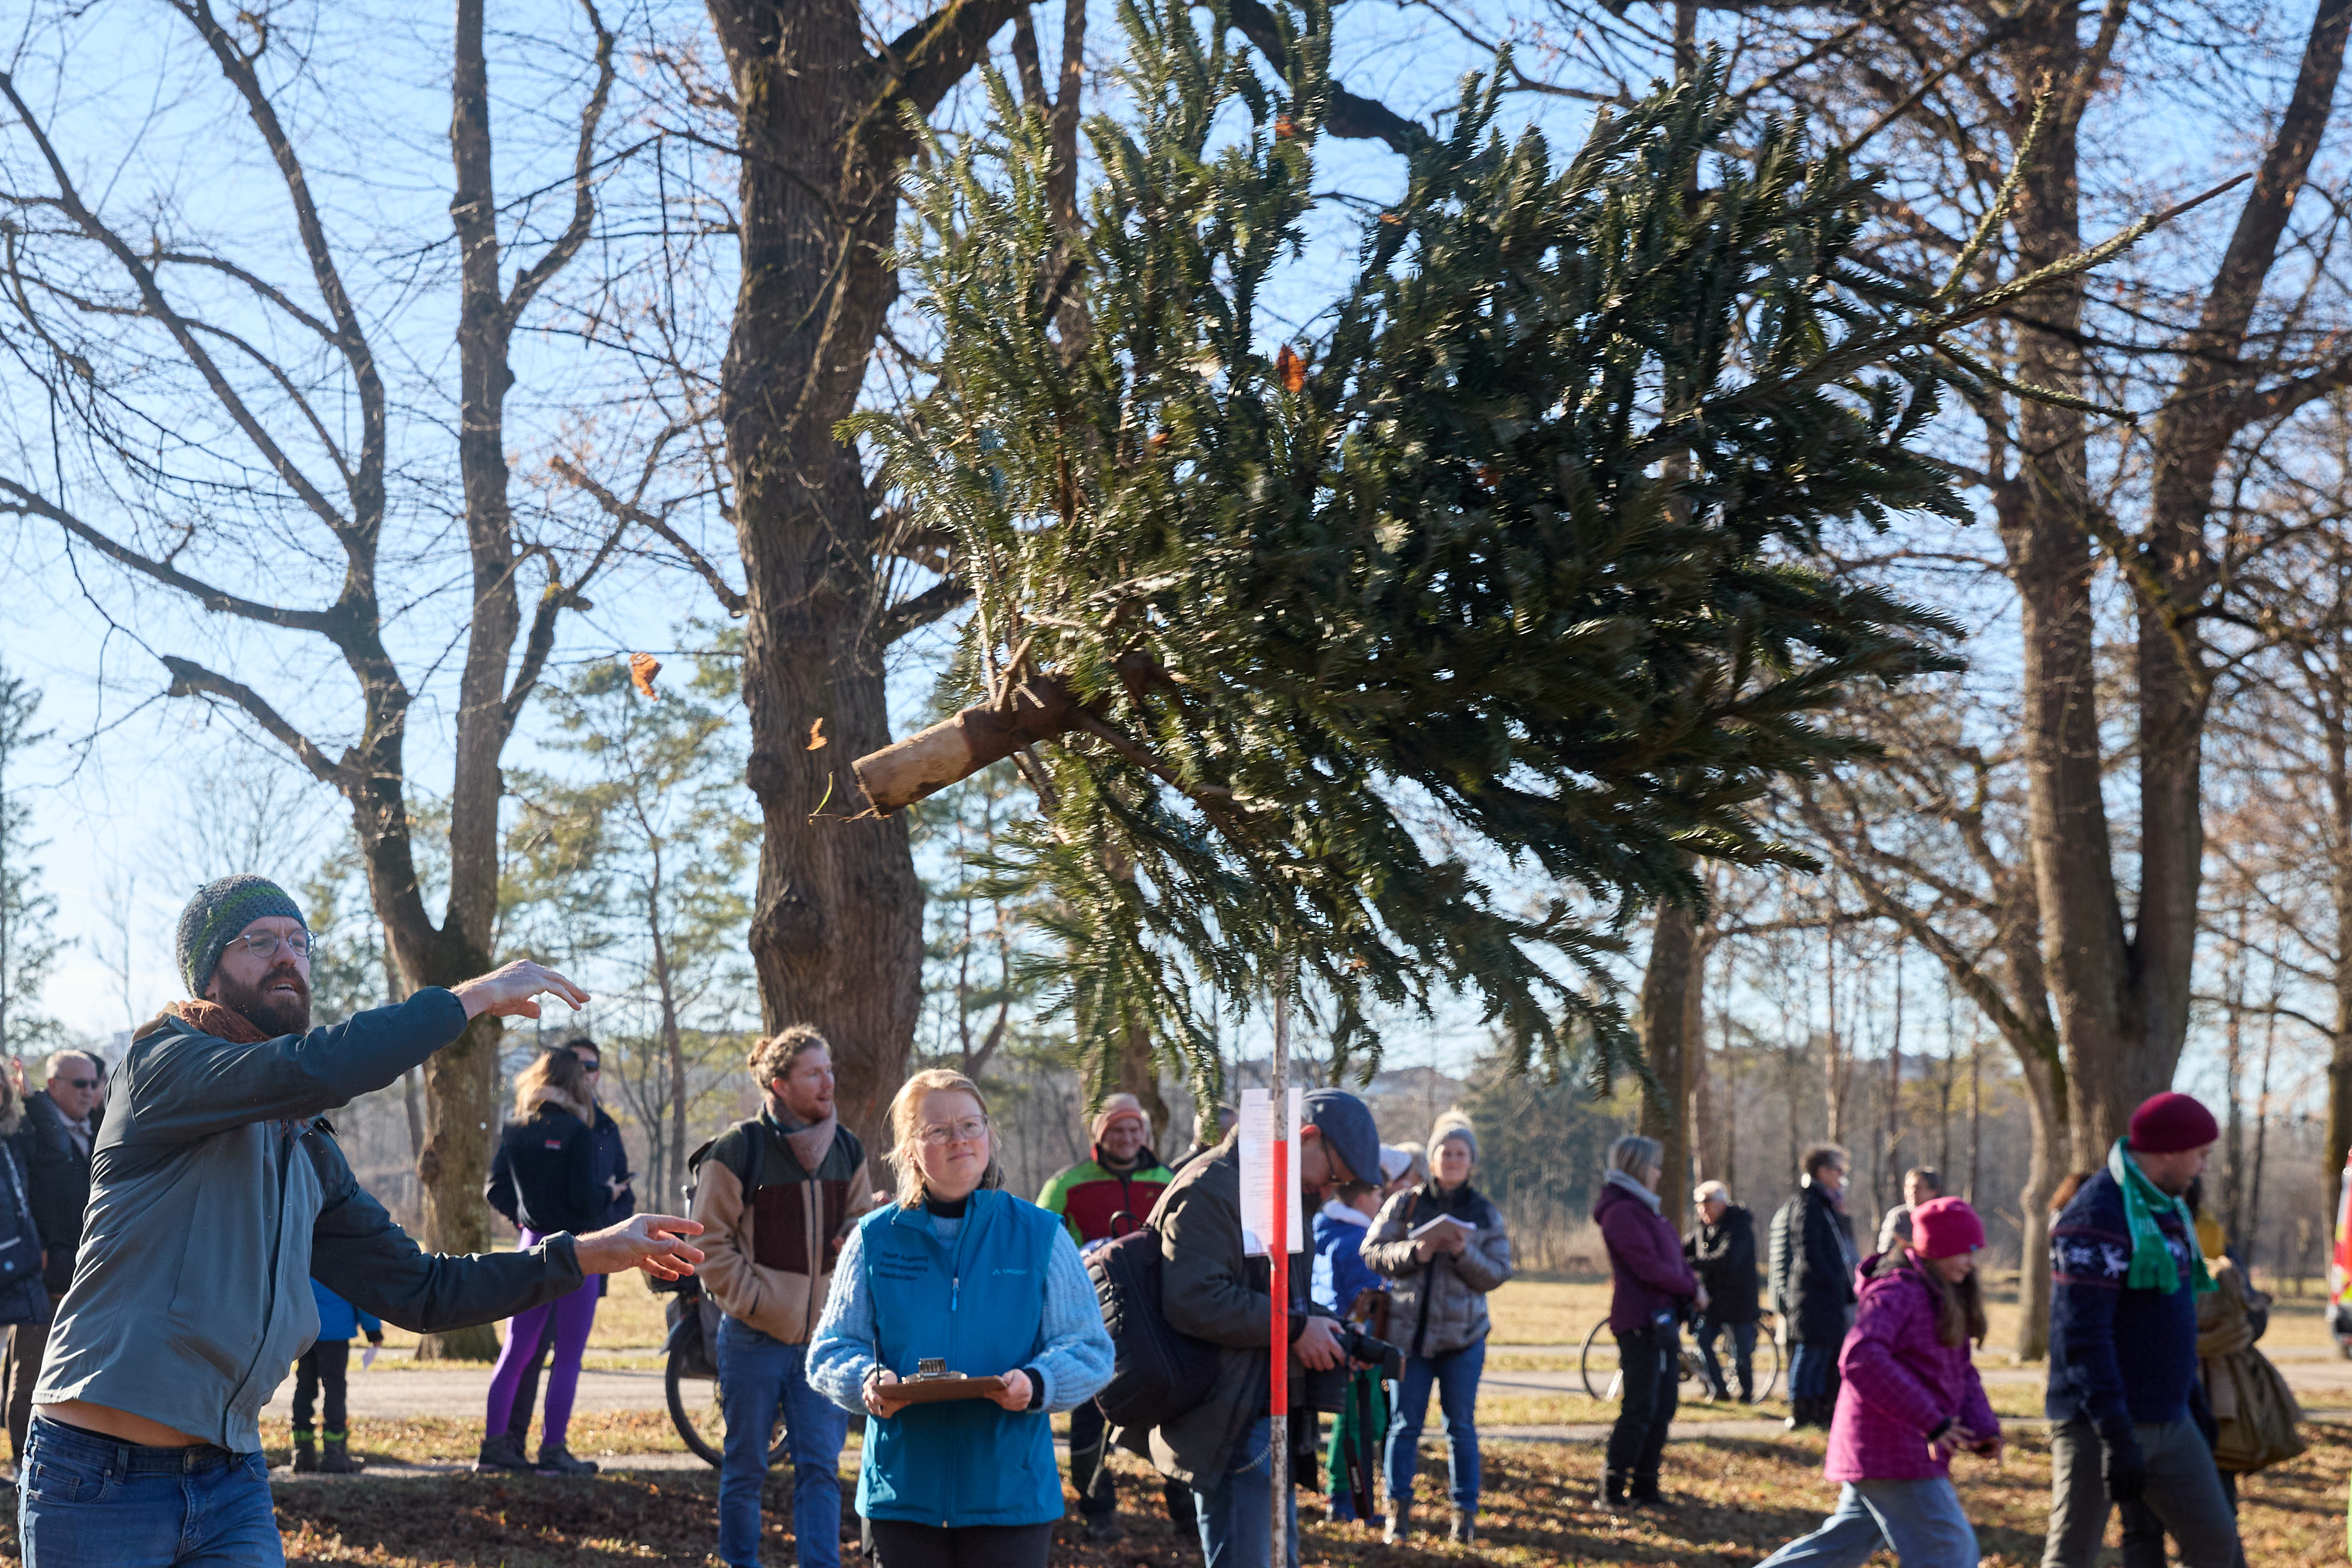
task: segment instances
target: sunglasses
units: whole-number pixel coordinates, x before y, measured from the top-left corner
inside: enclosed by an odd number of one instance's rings
[[[99,1080],[92,1078],[77,1078],[75,1079],[63,1079],[57,1081],[66,1085],[78,1090],[93,1090],[98,1087]]]

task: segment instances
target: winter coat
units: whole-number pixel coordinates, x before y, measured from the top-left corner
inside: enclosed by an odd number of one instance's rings
[[[803,1168],[772,1110],[731,1126],[715,1141],[698,1166],[691,1217],[706,1228],[697,1240],[707,1257],[697,1271],[706,1292],[728,1314],[785,1343],[804,1344],[823,1312],[831,1275],[851,1224],[874,1207],[872,1177],[860,1141],[845,1127],[839,1127],[814,1171]]]
[[[61,1299],[71,1281],[90,1190],[90,1156],[79,1151],[61,1111],[44,1089],[26,1095],[24,1118],[14,1137],[27,1187],[27,1195],[47,1258],[44,1281],[52,1299]],[[100,1119],[96,1109],[90,1117],[93,1147]]]
[[[362,1332],[367,1339],[380,1343],[383,1336],[382,1322],[378,1318],[359,1309],[320,1281],[313,1280],[310,1286],[320,1322],[317,1342],[348,1342]]]
[[[1160,1238],[1162,1315],[1171,1328],[1221,1347],[1209,1395],[1197,1406],[1154,1429],[1149,1437],[1149,1458],[1164,1477],[1201,1489],[1223,1482],[1237,1444],[1268,1407],[1270,1271],[1265,1260],[1244,1257],[1241,1221],[1238,1129],[1204,1155],[1181,1167],[1147,1221]],[[1304,1254],[1293,1254],[1288,1273],[1292,1297],[1286,1326],[1293,1340],[1304,1326],[1310,1267]],[[1291,1359],[1293,1404],[1297,1407],[1301,1368]]]
[[[520,1227],[543,1236],[567,1231],[578,1236],[601,1228],[611,1194],[596,1180],[597,1149],[593,1127],[572,1109],[546,1099],[526,1119],[505,1125],[485,1190],[486,1199]]]
[[[1421,1186],[1392,1196],[1377,1214],[1361,1252],[1371,1270],[1393,1281],[1390,1324],[1394,1340],[1412,1355],[1432,1358],[1449,1354],[1484,1340],[1491,1328],[1486,1295],[1505,1282],[1513,1271],[1513,1254],[1507,1230],[1499,1210],[1466,1182],[1446,1194],[1433,1178]],[[1439,1255],[1423,1263],[1409,1233],[1444,1213],[1477,1227],[1460,1256]]]
[[[1362,1245],[1370,1232],[1370,1218],[1335,1197],[1315,1217],[1311,1227],[1315,1249],[1310,1295],[1314,1302],[1344,1317],[1364,1289],[1385,1291],[1389,1284],[1362,1258]]]
[[[634,1180],[625,1140],[616,1123],[600,1103],[593,1107],[593,1134],[595,1145],[594,1176],[605,1207],[599,1228],[625,1222],[637,1212],[633,1186]]]
[[[1853,1319],[1856,1258],[1850,1218],[1823,1188],[1809,1180],[1780,1207],[1771,1225],[1768,1270],[1773,1306],[1791,1340],[1824,1343],[1841,1343]]]
[[[1758,1260],[1752,1216],[1743,1206],[1728,1205],[1720,1219],[1712,1226],[1702,1222],[1683,1249],[1709,1296],[1706,1317],[1714,1322],[1737,1325],[1756,1322],[1759,1314]]]
[[[1614,1185],[1603,1185],[1591,1215],[1601,1231],[1611,1262],[1613,1286],[1609,1318],[1612,1333],[1624,1334],[1652,1328],[1655,1313],[1664,1310],[1679,1319],[1697,1291],[1699,1281],[1687,1263],[1671,1223],[1633,1195]]]
[[[1837,1481],[1934,1479],[1948,1474],[1949,1452],[1931,1443],[1927,1435],[1950,1420],[1984,1437],[2000,1430],[1971,1358],[1969,1342],[1947,1346],[1937,1335],[1936,1299],[1916,1263],[1872,1277],[1879,1260],[1876,1256],[1862,1266],[1857,1315],[1839,1358],[1841,1384],[1834,1410],[1825,1468],[1828,1479]]]
[[[248,1043],[220,1038],[172,1013],[142,1029],[114,1074],[94,1153],[92,1194],[74,1281],[58,1311],[34,1398],[40,1404],[86,1398],[246,1455],[261,1449],[257,1416],[318,1330],[311,1277],[389,1322],[423,1333],[490,1322],[577,1290],[583,1278],[569,1235],[524,1250],[465,1257],[425,1254],[360,1185],[320,1113],[390,1084],[458,1038],[468,1019],[449,990],[426,987],[398,1005],[357,1013],[341,1024]],[[215,1004],[177,1003],[202,1016]]]
[[[1062,1217],[1074,1241],[1081,1246],[1129,1234],[1139,1227],[1172,1178],[1172,1173],[1148,1149],[1140,1151],[1135,1166],[1122,1174],[1104,1165],[1098,1145],[1090,1159],[1066,1168],[1050,1179],[1037,1200],[1039,1206]]]

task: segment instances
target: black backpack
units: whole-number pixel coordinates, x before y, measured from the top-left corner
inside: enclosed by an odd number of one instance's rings
[[[1199,1406],[1208,1397],[1218,1368],[1219,1347],[1173,1329],[1163,1315],[1161,1290],[1162,1252],[1160,1234],[1148,1227],[1101,1245],[1087,1255],[1087,1268],[1094,1284],[1115,1353],[1111,1378],[1095,1397],[1110,1427],[1136,1432],[1156,1427]]]

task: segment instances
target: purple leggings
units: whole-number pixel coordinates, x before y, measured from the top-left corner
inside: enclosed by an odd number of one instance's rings
[[[592,1330],[599,1300],[598,1279],[591,1275],[572,1292],[520,1313],[508,1322],[505,1340],[490,1382],[485,1433],[494,1437],[508,1431],[523,1375],[543,1336],[549,1313],[555,1314],[555,1339],[548,1373],[541,1437],[542,1448],[564,1445],[584,1348]],[[521,1231],[521,1245],[528,1249],[545,1238],[527,1228]]]

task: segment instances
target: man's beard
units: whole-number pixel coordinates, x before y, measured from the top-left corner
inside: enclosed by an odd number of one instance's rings
[[[224,975],[220,976],[220,1002],[271,1036],[306,1032],[310,1026],[310,993],[307,981],[293,966],[283,964],[275,967],[257,986],[244,987]],[[278,988],[289,984],[294,988],[292,995]]]

